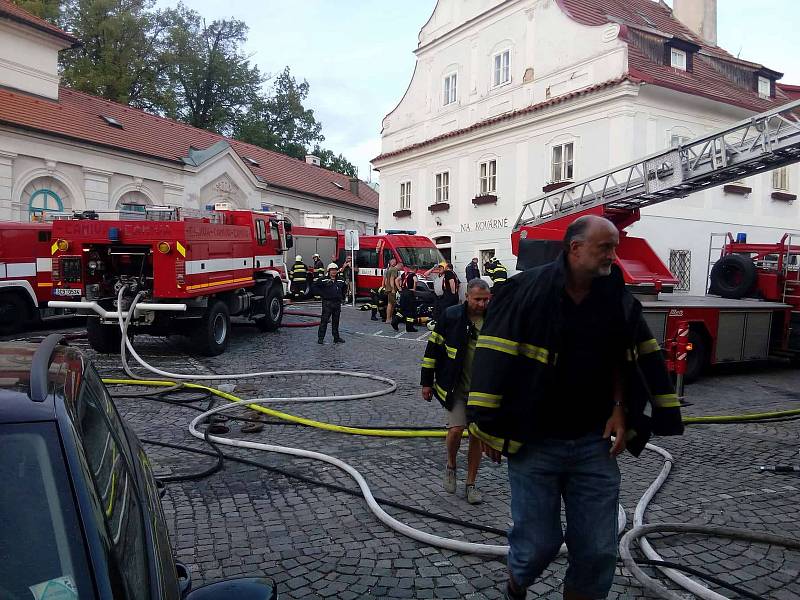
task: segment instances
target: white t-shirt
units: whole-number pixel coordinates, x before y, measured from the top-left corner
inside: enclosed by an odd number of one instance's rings
[[[433,285],[434,291],[436,296],[442,296],[444,292],[443,287],[444,278],[443,275],[433,275]]]

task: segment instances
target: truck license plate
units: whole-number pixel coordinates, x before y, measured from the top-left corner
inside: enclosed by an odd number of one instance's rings
[[[61,288],[55,288],[52,293],[56,296],[76,296],[80,297],[81,293],[81,289]]]

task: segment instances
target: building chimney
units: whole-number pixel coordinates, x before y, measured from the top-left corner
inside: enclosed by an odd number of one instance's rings
[[[359,183],[360,183],[359,179],[354,177],[350,177],[349,182],[350,192],[354,195],[359,196]]]
[[[675,17],[701,38],[710,44],[717,45],[717,0],[673,0],[673,13]]]
[[[315,166],[321,166],[321,160],[320,158],[316,156],[311,154],[307,154],[305,158],[305,162],[309,164],[311,164]]]

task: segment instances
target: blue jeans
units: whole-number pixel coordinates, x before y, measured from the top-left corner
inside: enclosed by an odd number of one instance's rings
[[[608,454],[612,443],[595,434],[572,440],[547,439],[527,444],[508,460],[513,524],[509,534],[508,566],[515,583],[523,587],[529,587],[557,555],[564,539],[569,551],[569,564],[565,579],[565,588],[591,598],[606,598],[613,581],[617,556],[617,510],[620,482],[620,474],[616,459]],[[562,531],[560,512],[563,497],[567,522],[566,533]]]

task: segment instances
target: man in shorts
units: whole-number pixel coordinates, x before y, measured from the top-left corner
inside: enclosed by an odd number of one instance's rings
[[[434,395],[447,411],[447,435],[446,439],[447,459],[444,481],[445,492],[456,493],[456,459],[463,433],[467,425],[466,404],[470,389],[473,361],[477,341],[491,294],[488,284],[478,277],[467,283],[466,302],[447,308],[442,314],[430,336],[422,363],[421,375],[422,397],[429,402]],[[470,435],[469,441],[466,483],[466,499],[471,504],[477,504],[483,501],[475,483],[482,452],[482,442]]]
[[[388,267],[385,271],[383,279],[383,286],[387,295],[387,306],[385,322],[391,322],[395,314],[397,299],[397,293],[399,289],[398,281],[399,273],[397,266],[397,260],[392,258],[389,263]]]

